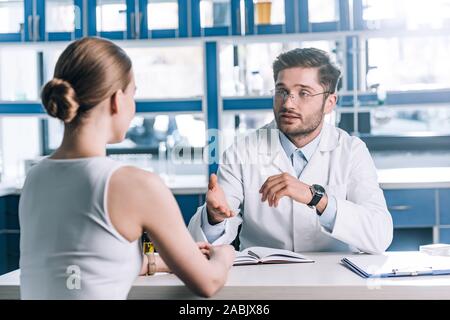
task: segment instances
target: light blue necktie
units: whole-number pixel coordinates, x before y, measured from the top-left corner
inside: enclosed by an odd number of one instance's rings
[[[304,155],[300,149],[296,149],[292,155],[292,164],[298,179],[300,177],[301,173],[306,165],[307,163],[307,161]]]

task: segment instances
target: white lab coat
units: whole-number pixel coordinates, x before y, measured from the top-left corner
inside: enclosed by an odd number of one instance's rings
[[[280,143],[275,121],[249,134],[226,150],[218,170],[218,180],[225,193],[230,209],[239,214],[225,222],[225,232],[212,244],[229,244],[236,238],[239,225],[243,223],[239,236],[241,250],[253,246],[262,246],[286,249],[298,252],[319,251],[363,251],[369,253],[379,253],[385,251],[391,243],[393,235],[393,225],[391,216],[387,209],[383,193],[378,184],[376,169],[366,145],[359,138],[350,136],[344,131],[327,124],[323,126],[322,136],[317,149],[302,172],[299,179],[307,184],[318,184],[324,186],[328,195],[335,195],[337,207],[335,223],[331,233],[321,226],[315,210],[288,197],[282,197],[277,208],[269,207],[268,202],[262,202],[259,190],[268,177],[285,172],[295,176],[292,165]],[[201,226],[204,204],[197,211],[187,227],[196,241],[207,241]]]

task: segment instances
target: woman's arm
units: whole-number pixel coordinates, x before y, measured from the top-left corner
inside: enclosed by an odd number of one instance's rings
[[[234,248],[228,245],[215,247],[211,247],[209,251],[209,261],[202,253],[188,232],[183,220],[178,206],[171,192],[157,175],[132,167],[122,167],[115,172],[111,178],[109,188],[108,207],[112,223],[123,236],[130,241],[134,241],[140,237],[144,229],[148,232],[160,255],[170,269],[190,288],[199,295],[206,296],[211,296],[224,285],[228,271],[234,260]]]

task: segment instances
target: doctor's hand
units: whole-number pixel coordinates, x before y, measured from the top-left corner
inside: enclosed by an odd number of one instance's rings
[[[198,242],[196,243],[199,249],[206,258],[209,259],[211,254],[212,246],[210,243],[206,242]]]
[[[208,186],[208,191],[206,195],[206,202],[209,224],[216,224],[221,222],[228,218],[235,216],[234,212],[230,210],[224,192],[217,182],[217,176],[214,174],[212,174]]]
[[[302,182],[296,178],[292,176],[287,173],[284,173],[272,176],[271,176],[266,180],[259,191],[262,195],[262,202],[268,201],[269,206],[277,207],[280,199],[285,196],[287,196],[298,202],[302,203],[307,204],[312,200],[312,194],[308,185]]]

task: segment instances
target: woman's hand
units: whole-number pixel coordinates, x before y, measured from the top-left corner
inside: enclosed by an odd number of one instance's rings
[[[159,255],[160,254],[155,254],[156,272],[166,272],[171,273],[171,271],[169,267],[168,267],[164,261]]]
[[[166,272],[171,273],[170,269],[161,257],[157,254],[155,254],[156,272]],[[205,256],[208,260],[210,257],[212,245],[207,242],[197,242],[197,245],[199,249]],[[144,257],[144,263],[143,270],[140,274],[146,274],[148,269],[148,258],[145,254]]]

